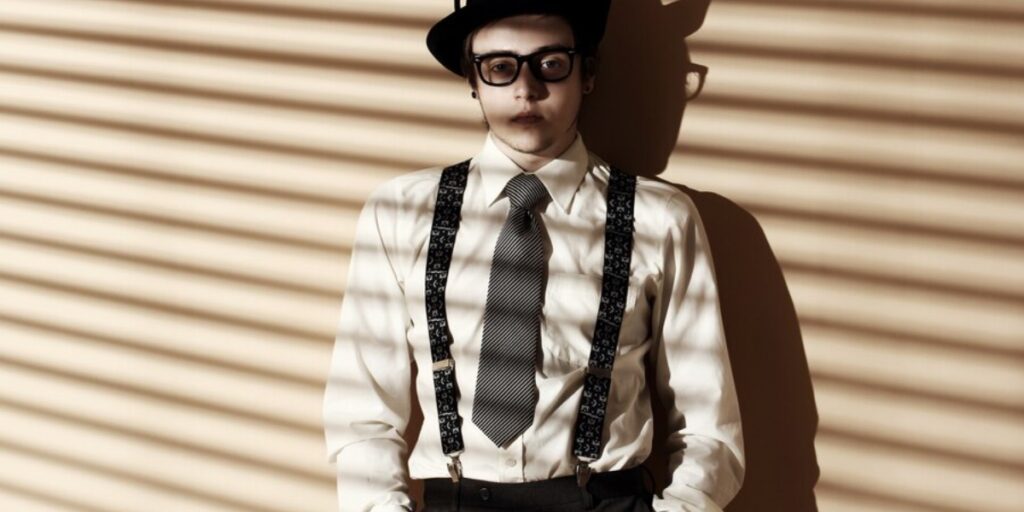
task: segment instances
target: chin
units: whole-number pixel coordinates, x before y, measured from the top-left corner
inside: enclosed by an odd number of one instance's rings
[[[522,133],[521,129],[518,130],[514,129],[501,135],[507,145],[518,151],[525,153],[538,153],[550,147],[556,139],[548,134],[534,133]]]

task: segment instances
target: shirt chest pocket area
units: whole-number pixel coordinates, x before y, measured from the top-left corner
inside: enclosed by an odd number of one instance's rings
[[[572,273],[553,273],[548,276],[543,313],[542,329],[546,339],[544,345],[545,359],[549,356],[563,364],[567,363],[576,368],[585,367],[589,359],[591,344],[597,320],[601,297],[601,276]],[[630,350],[647,339],[650,313],[650,306],[642,285],[638,282],[631,280],[628,286],[623,315],[623,321],[619,336],[618,353]]]

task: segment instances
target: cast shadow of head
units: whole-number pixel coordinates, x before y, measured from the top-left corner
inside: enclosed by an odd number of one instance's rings
[[[820,475],[813,443],[818,421],[813,391],[795,310],[779,265],[756,218],[726,197],[675,185],[693,199],[703,220],[713,254],[729,351],[743,420],[746,466],[743,488],[726,510],[733,512],[775,511],[802,512],[817,511],[813,489]],[[690,61],[685,38],[701,27],[711,0],[682,0],[666,6],[655,0],[614,0],[601,53],[601,61],[595,91],[587,100],[580,127],[589,149],[615,165],[636,174],[655,178],[666,166],[676,147],[686,102],[684,81]],[[663,489],[668,474],[664,445],[663,412],[656,407],[656,439],[653,454],[646,464],[654,470],[657,490]]]

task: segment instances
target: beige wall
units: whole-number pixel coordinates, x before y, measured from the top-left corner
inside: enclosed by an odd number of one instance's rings
[[[457,161],[477,151],[483,134],[468,90],[433,63],[422,42],[426,29],[452,2],[415,0],[52,0],[44,2],[0,0],[0,511],[328,511],[336,495],[321,437],[320,400],[356,214],[364,198],[382,180],[414,169]],[[807,355],[818,422],[814,450],[821,473],[816,499],[822,511],[1024,511],[1024,80],[1024,4],[1014,0],[714,0],[701,30],[688,39],[691,58],[712,68],[703,96],[687,108],[663,178],[727,197],[755,216],[778,258],[800,321],[793,360]],[[641,0],[616,0],[619,13],[641,4]],[[770,510],[747,501],[742,510]]]

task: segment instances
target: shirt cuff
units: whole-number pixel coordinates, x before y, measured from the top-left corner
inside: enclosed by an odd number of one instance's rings
[[[696,489],[689,489],[693,492],[688,492],[683,496],[676,496],[661,498],[655,496],[653,503],[653,507],[656,512],[723,512],[723,509],[706,494]]]
[[[371,512],[413,512],[415,508],[407,507],[395,504],[386,504],[384,505],[379,505],[375,506],[371,509]]]

